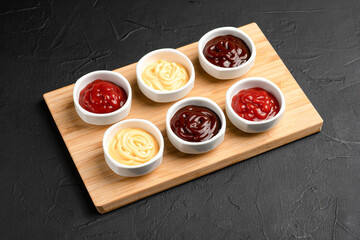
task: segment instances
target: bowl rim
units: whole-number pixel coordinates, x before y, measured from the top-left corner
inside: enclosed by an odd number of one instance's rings
[[[79,110],[85,115],[93,117],[103,118],[108,117],[119,114],[120,113],[124,111],[129,107],[130,107],[132,99],[132,90],[129,81],[120,73],[108,70],[96,70],[98,71],[93,71],[86,74],[79,78],[75,83],[75,85],[73,89],[73,99],[74,103],[78,110]],[[96,74],[105,74],[112,75],[118,78],[124,83],[125,87],[121,86],[119,87],[123,87],[126,92],[127,89],[127,99],[124,105],[120,108],[112,112],[108,113],[94,113],[89,111],[85,109],[79,104],[79,100],[76,95],[78,91],[80,96],[80,88],[79,90],[80,85],[82,82]],[[97,79],[95,79],[88,83],[90,83],[96,80]],[[104,80],[112,82],[111,80]],[[117,85],[119,84],[114,83]]]
[[[224,113],[220,107],[212,100],[208,98],[202,97],[190,97],[181,100],[173,104],[168,110],[166,116],[166,127],[168,131],[166,132],[169,133],[170,131],[170,135],[180,143],[185,145],[192,146],[197,146],[206,145],[215,142],[225,134],[226,128],[226,119]],[[172,130],[170,124],[171,119],[178,109],[175,111],[176,108],[180,105],[187,102],[191,101],[195,100],[207,102],[218,111],[220,112],[220,116],[218,116],[220,120],[221,124],[221,127],[218,133],[213,137],[203,142],[190,142],[182,139],[175,134]],[[214,110],[210,108],[213,112]],[[183,105],[186,106],[188,105]]]
[[[107,129],[104,134],[102,144],[103,150],[106,156],[110,159],[112,163],[116,165],[116,167],[130,169],[135,169],[144,167],[153,163],[158,160],[163,156],[164,146],[164,140],[160,130],[156,127],[157,126],[148,120],[142,119],[127,119],[125,120],[124,120],[114,124]],[[138,165],[127,165],[120,163],[113,158],[111,156],[108,151],[108,146],[105,146],[105,142],[108,138],[110,133],[112,132],[114,128],[118,127],[118,126],[126,123],[128,122],[135,122],[148,125],[152,128],[159,134],[160,138],[160,142],[158,142],[156,138],[155,138],[158,143],[159,147],[159,151],[158,152],[153,158],[146,162]],[[145,131],[147,130],[142,129]]]
[[[145,88],[153,93],[157,95],[169,95],[180,92],[188,88],[195,80],[195,70],[193,64],[189,58],[183,53],[175,49],[171,48],[162,48],[160,49],[154,50],[146,54],[137,62],[136,67],[136,74],[139,85],[140,84]],[[185,61],[189,63],[191,69],[191,74],[189,74],[189,80],[188,81],[185,85],[177,89],[168,91],[163,91],[155,89],[149,86],[143,81],[142,76],[142,72],[140,72],[140,67],[146,59],[147,58],[153,55],[155,55],[162,52],[167,52],[170,54],[175,54],[180,55],[183,59],[184,57]],[[188,72],[189,73],[189,69],[187,67],[183,66]]]
[[[238,70],[246,67],[252,63],[255,59],[256,55],[256,48],[254,43],[250,36],[243,31],[235,27],[229,26],[224,26],[226,27],[221,27],[211,30],[203,35],[200,39],[198,43],[198,54],[204,63],[218,71],[229,72]],[[207,60],[203,53],[203,46],[205,41],[206,41],[205,45],[210,39],[208,39],[211,34],[216,33],[215,36],[221,36],[225,34],[221,34],[222,31],[226,31],[235,32],[241,35],[242,35],[242,37],[238,37],[243,40],[245,39],[249,41],[251,50],[251,55],[247,62],[236,67],[232,67],[228,68],[217,66],[213,64]]]
[[[260,125],[269,123],[275,121],[282,116],[285,110],[286,106],[285,99],[284,95],[278,86],[271,81],[265,78],[261,77],[248,77],[250,78],[245,78],[240,80],[235,83],[227,90],[226,95],[226,104],[231,113],[236,119],[238,121],[240,121],[248,125]],[[232,100],[231,97],[232,93],[233,93],[235,88],[242,84],[249,82],[253,82],[254,81],[258,81],[263,82],[270,85],[279,95],[281,100],[281,104],[279,112],[272,118],[266,120],[256,121],[250,121],[243,118],[238,115],[234,110],[231,105]],[[274,96],[278,102],[279,102],[279,99]],[[244,90],[242,89],[241,89],[237,91]]]

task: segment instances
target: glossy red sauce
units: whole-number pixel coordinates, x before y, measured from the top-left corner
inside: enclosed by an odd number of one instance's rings
[[[237,114],[241,117],[247,120],[252,121],[258,121],[270,119],[272,118],[279,112],[280,108],[279,104],[277,100],[272,94],[261,88],[249,88],[251,89],[242,90],[235,95],[232,99],[232,107]]]
[[[177,111],[172,118],[170,122],[171,129],[177,136],[186,141],[193,142],[202,142],[210,139],[216,135],[219,131],[221,127],[221,123],[219,118],[216,113],[206,107],[202,107],[190,105],[182,108]]]
[[[237,37],[230,35],[223,36],[219,36],[207,42],[204,48],[203,53],[206,59],[213,64],[217,66],[226,68],[235,67],[239,66],[247,61],[250,57],[251,53],[249,48],[243,40]]]
[[[80,93],[79,100],[79,104],[86,110],[90,112],[97,113],[109,113],[115,111],[119,109],[124,105],[127,100],[127,94],[123,88],[109,81],[97,79],[86,86]]]

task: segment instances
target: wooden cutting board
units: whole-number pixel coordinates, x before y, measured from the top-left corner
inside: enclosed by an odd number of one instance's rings
[[[80,119],[75,111],[72,97],[73,85],[67,86],[45,94],[44,98],[67,147],[96,208],[102,214],[164,190],[178,185],[246,159],[317,132],[321,129],[323,120],[299,86],[255,22],[239,28],[252,37],[257,50],[257,54],[254,66],[247,74],[238,79],[224,81],[215,79],[204,72],[199,63],[197,53],[197,42],[177,49],[189,57],[194,64],[196,75],[194,89],[185,97],[198,96],[207,97],[213,100],[225,111],[225,94],[228,88],[240,79],[253,76],[264,77],[275,83],[284,93],[286,101],[286,110],[282,119],[276,127],[264,133],[248,134],[237,129],[228,121],[224,142],[215,149],[205,154],[197,155],[187,155],[176,150],[167,139],[165,128],[165,118],[167,110],[173,103],[155,103],[144,96],[140,91],[136,83],[135,63],[115,70],[125,76],[129,81],[133,90],[133,101],[131,111],[127,119],[137,118],[150,120],[159,128],[164,137],[165,145],[163,162],[156,170],[147,175],[134,178],[127,178],[116,175],[107,165],[104,159],[102,145],[102,138],[105,131],[109,126],[96,126],[87,124]]]

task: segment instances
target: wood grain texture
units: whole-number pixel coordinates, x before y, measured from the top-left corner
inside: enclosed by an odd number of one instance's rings
[[[72,96],[73,85],[69,86],[44,94],[44,98],[85,185],[97,210],[102,214],[130,203],[212,172],[319,131],[324,122],[259,28],[254,22],[239,28],[250,36],[255,42],[257,53],[254,67],[245,75],[240,78],[226,81],[216,80],[205,73],[199,64],[197,57],[197,42],[178,49],[189,57],[194,64],[196,75],[194,89],[185,97],[200,96],[211,98],[224,110],[226,90],[233,84],[240,79],[252,76],[264,77],[274,82],[283,91],[286,102],[286,110],[280,123],[275,127],[267,132],[256,134],[247,134],[237,129],[228,121],[224,142],[219,147],[208,153],[200,155],[187,155],[176,150],[167,139],[165,128],[165,119],[166,111],[174,103],[155,103],[145,97],[140,91],[136,84],[135,63],[115,70],[125,76],[129,81],[133,90],[133,101],[131,111],[127,119],[138,118],[150,120],[159,128],[163,135],[165,143],[164,156],[162,165],[150,174],[135,178],[127,178],[116,175],[107,165],[104,159],[102,145],[102,135],[109,126],[95,126],[84,123],[75,112]]]

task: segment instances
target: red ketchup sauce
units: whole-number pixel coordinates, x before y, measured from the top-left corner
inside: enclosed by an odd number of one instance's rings
[[[258,121],[270,119],[274,117],[278,113],[280,109],[279,104],[275,97],[272,94],[261,88],[249,88],[251,89],[242,90],[235,95],[232,99],[232,107],[237,114],[241,117],[247,120],[252,121]]]
[[[97,79],[86,86],[80,93],[79,99],[79,103],[81,107],[90,112],[97,113],[109,113],[115,111],[119,109],[124,105],[127,100],[127,94],[123,88],[109,81]]]
[[[172,118],[170,122],[171,128],[174,133],[183,140],[191,142],[202,142],[210,139],[216,135],[219,131],[221,127],[221,123],[219,118],[216,113],[209,109],[205,107],[190,105],[182,108],[177,111]]]
[[[213,64],[220,67],[230,68],[231,67],[236,67],[244,63],[249,59],[251,54],[249,48],[243,40],[237,37],[230,35],[223,36],[218,36],[207,42],[204,48],[203,53],[206,59]]]

